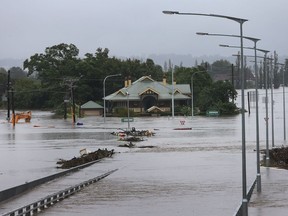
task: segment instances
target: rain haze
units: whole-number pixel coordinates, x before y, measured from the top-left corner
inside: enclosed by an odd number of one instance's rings
[[[284,22],[288,20],[287,6],[288,2],[284,0],[267,1],[259,0],[196,0],[192,1],[182,0],[80,0],[1,0],[0,15],[1,32],[0,37],[0,59],[25,59],[37,53],[43,53],[45,48],[62,43],[75,44],[80,51],[80,57],[87,53],[95,53],[97,48],[108,48],[110,56],[129,58],[138,57],[145,58],[152,54],[157,55],[170,54],[200,56],[211,55],[230,56],[239,50],[221,48],[218,44],[240,45],[239,39],[230,37],[208,37],[196,35],[196,32],[202,32],[240,35],[239,24],[231,20],[212,17],[167,15],[163,14],[162,10],[168,10],[195,13],[218,14],[248,19],[243,26],[243,35],[262,39],[258,44],[258,48],[275,51],[281,56],[286,56],[288,52],[287,39],[287,29]],[[244,46],[253,46],[253,42],[244,40]],[[254,53],[248,50],[247,54]]]

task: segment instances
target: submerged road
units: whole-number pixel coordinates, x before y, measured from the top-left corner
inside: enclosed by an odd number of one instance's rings
[[[172,119],[167,117],[153,118],[135,118],[131,125],[137,129],[150,129],[155,131],[156,135],[136,144],[136,146],[155,146],[155,148],[122,148],[117,146],[122,143],[110,133],[120,128],[127,128],[127,123],[122,123],[120,118],[108,118],[104,126],[102,118],[88,117],[77,120],[82,122],[83,126],[73,126],[70,120],[52,119],[49,112],[32,112],[32,122],[28,124],[17,124],[15,129],[3,121],[0,125],[1,145],[0,144],[1,190],[57,172],[56,162],[59,158],[68,159],[79,155],[79,150],[83,148],[94,150],[101,148],[114,149],[116,153],[113,157],[79,171],[36,188],[30,192],[8,202],[0,203],[0,214],[19,207],[44,196],[63,189],[114,169],[119,170],[104,179],[84,189],[80,192],[60,202],[43,212],[44,215],[96,215],[128,215],[138,216],[155,215],[162,216],[189,215],[233,215],[241,202],[242,198],[241,147],[241,116],[210,118],[197,116],[192,119],[179,117]],[[248,188],[256,177],[255,129],[255,114],[252,106],[250,117],[246,114],[247,183]],[[280,97],[275,97],[275,123],[276,143],[280,145],[285,144],[282,140],[282,130],[281,108]],[[263,103],[260,107],[260,142],[261,148],[265,148],[265,128]],[[175,131],[175,127],[193,127],[188,131]],[[251,209],[258,205],[254,200]],[[5,111],[1,111],[1,117],[5,116]],[[185,119],[185,126],[180,124]],[[260,170],[265,172],[266,168]]]

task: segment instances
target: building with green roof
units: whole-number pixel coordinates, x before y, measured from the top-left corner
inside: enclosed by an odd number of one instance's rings
[[[164,76],[163,81],[159,82],[154,80],[149,76],[143,76],[137,80],[132,83],[131,80],[125,81],[124,87],[113,93],[105,97],[106,102],[108,110],[113,112],[115,108],[127,108],[127,104],[129,100],[129,109],[134,111],[136,113],[144,113],[155,110],[166,112],[171,112],[172,100],[172,84],[168,84]],[[191,90],[189,84],[178,84],[174,83],[174,106],[177,107],[178,106],[189,105],[191,100]]]
[[[91,115],[95,116],[99,116],[103,115],[103,106],[100,105],[93,101],[89,101],[85,103],[86,104],[81,105],[81,116],[86,116],[84,115],[89,116],[87,115],[91,116]]]

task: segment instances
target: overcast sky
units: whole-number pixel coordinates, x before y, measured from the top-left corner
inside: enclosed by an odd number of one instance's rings
[[[259,38],[258,48],[275,51],[280,55],[288,55],[288,30],[287,26],[288,16],[288,0],[275,0],[271,1],[265,0],[0,0],[0,59],[7,58],[18,58],[25,59],[36,53],[43,53],[45,48],[62,43],[73,43],[79,48],[81,57],[86,53],[94,53],[98,47],[110,49],[110,56],[122,57],[147,56],[151,54],[190,54],[194,56],[213,55],[230,56],[237,53],[237,49],[219,47],[219,44],[240,45],[240,39],[228,37],[208,37],[196,35],[196,32],[203,32],[239,35],[240,29],[238,23],[230,20],[212,17],[194,16],[164,15],[162,10],[173,10],[182,12],[218,14],[242,18],[250,20],[243,25],[243,34],[246,36]],[[253,46],[252,42],[244,40],[244,46]],[[245,55],[253,54],[252,50],[245,50]]]

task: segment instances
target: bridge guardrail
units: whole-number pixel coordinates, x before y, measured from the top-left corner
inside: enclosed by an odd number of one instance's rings
[[[26,216],[30,215],[34,215],[50,207],[54,204],[78,192],[87,186],[96,182],[106,177],[114,172],[118,170],[119,169],[115,169],[96,177],[83,182],[60,191],[47,196],[41,199],[29,204],[19,208],[11,211],[7,213],[2,214],[2,216],[20,216],[24,215]]]

